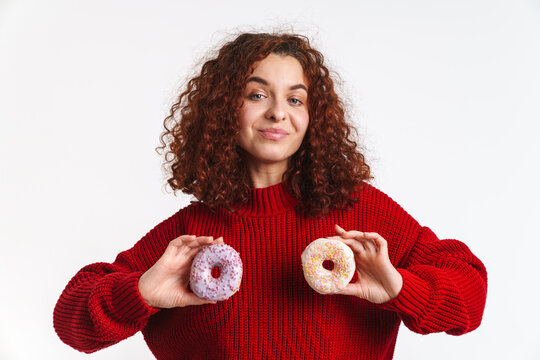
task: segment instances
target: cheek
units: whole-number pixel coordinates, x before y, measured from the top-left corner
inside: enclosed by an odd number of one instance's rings
[[[246,119],[246,113],[245,109],[241,108],[238,112],[238,117],[237,115],[238,123],[238,124],[241,130],[245,127]]]
[[[238,113],[238,117],[239,133],[235,136],[236,140],[240,146],[244,148],[248,142],[251,125],[249,112],[246,108],[241,108]]]
[[[251,127],[253,122],[256,117],[256,111],[253,107],[245,106],[239,110],[239,124],[241,129]]]
[[[307,131],[309,124],[309,118],[308,114],[304,114],[306,115],[300,118],[299,119],[297,127],[298,131],[304,136]]]

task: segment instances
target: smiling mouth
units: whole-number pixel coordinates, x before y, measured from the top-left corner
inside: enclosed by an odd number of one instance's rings
[[[289,135],[288,134],[284,132],[268,131],[261,130],[257,131],[266,139],[273,140],[279,140],[284,138]]]

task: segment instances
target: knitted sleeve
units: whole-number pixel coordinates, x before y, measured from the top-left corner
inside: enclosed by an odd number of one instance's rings
[[[360,203],[364,202],[367,210],[363,215],[367,222],[365,231],[377,232],[387,240],[390,259],[403,279],[403,287],[396,298],[378,306],[386,310],[395,311],[410,330],[423,334],[442,332],[454,335],[459,335],[472,331],[480,325],[485,305],[487,289],[487,273],[483,264],[464,243],[454,239],[439,239],[429,227],[421,226],[414,218],[389,196],[371,184],[367,184]]]
[[[396,298],[380,306],[384,309],[396,311],[409,329],[415,332],[423,334],[443,331],[452,335],[459,335],[472,331],[480,325],[485,305],[487,289],[487,274],[484,265],[470,250],[465,244],[457,240],[449,239],[440,240],[430,228],[424,226],[419,229],[418,236],[402,267],[397,268],[403,279],[403,287]]]
[[[143,329],[151,315],[160,310],[150,307],[143,301],[138,289],[138,282],[141,275],[158,260],[165,249],[169,241],[178,236],[179,230],[178,218],[175,214],[158,225],[144,236],[134,247],[119,254],[113,263],[96,263],[85,266],[71,279],[63,291],[54,309],[53,318],[54,329],[63,342],[80,351],[90,353],[117,343]]]

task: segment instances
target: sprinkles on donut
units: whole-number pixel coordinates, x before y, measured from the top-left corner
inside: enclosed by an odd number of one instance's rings
[[[350,247],[340,241],[326,238],[321,238],[314,241],[307,246],[301,255],[302,265],[304,276],[308,284],[317,292],[321,294],[331,294],[336,293],[343,289],[351,280],[354,274],[356,266],[354,259],[354,254]],[[328,270],[323,267],[323,262],[327,260],[332,261],[334,265],[333,270]]]
[[[235,249],[228,245],[224,244],[215,244],[207,247],[200,251],[195,257],[192,263],[190,275],[190,287],[195,294],[200,297],[209,300],[217,301],[226,300],[239,290],[243,272],[242,262],[239,254]],[[217,266],[220,271],[219,277],[215,278],[212,275],[212,270]]]

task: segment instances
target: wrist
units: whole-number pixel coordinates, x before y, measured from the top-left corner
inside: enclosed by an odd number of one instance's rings
[[[148,282],[146,278],[147,276],[147,272],[144,272],[139,279],[137,286],[139,294],[141,298],[146,304],[147,306],[151,307],[155,307],[152,303],[149,298],[148,286],[147,285]]]
[[[390,295],[391,297],[391,299],[395,299],[399,294],[400,293],[403,286],[403,279],[400,273],[396,270],[395,271],[395,284]]]
[[[397,269],[390,265],[390,269],[386,272],[387,276],[385,278],[384,286],[387,293],[390,299],[391,300],[396,298],[400,293],[403,286],[403,278]]]

